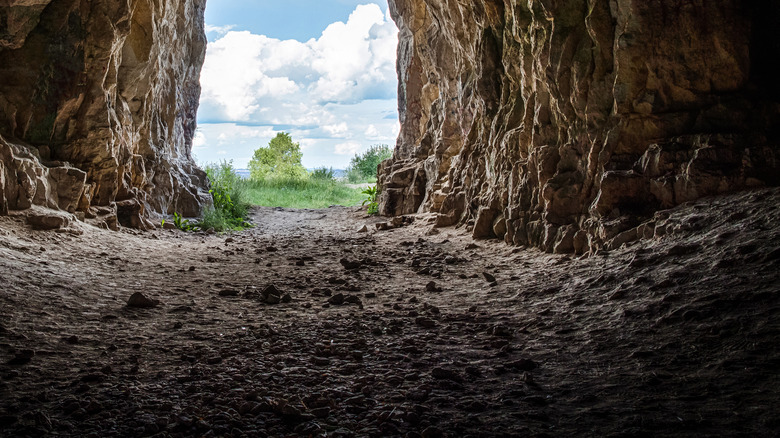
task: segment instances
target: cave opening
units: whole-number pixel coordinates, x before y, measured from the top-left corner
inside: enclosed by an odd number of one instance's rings
[[[366,153],[371,146],[380,144],[394,146],[398,132],[396,54],[398,29],[391,17],[387,1],[317,1],[301,0],[288,4],[259,3],[236,0],[212,0],[206,3],[205,17],[208,46],[201,76],[201,98],[193,152],[200,164],[231,161],[242,175],[248,176],[249,164],[258,148],[267,146],[278,133],[286,133],[301,147],[301,165],[309,171],[319,168],[333,169],[340,177],[356,154]]]

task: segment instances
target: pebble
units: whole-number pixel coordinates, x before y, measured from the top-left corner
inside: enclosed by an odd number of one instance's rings
[[[429,292],[441,292],[443,289],[440,287],[438,287],[435,281],[430,281],[426,286],[426,291]]]
[[[26,349],[15,353],[14,357],[7,361],[7,365],[24,365],[29,363],[35,355],[35,351],[33,350]]]
[[[143,294],[139,292],[134,292],[130,297],[127,302],[127,307],[134,308],[153,308],[160,305],[160,301],[155,299],[151,299],[147,297]]]
[[[355,270],[359,269],[362,265],[361,262],[357,261],[351,261],[345,258],[341,258],[343,259],[340,259],[340,264],[347,270]]]
[[[436,327],[437,323],[432,319],[424,317],[418,317],[415,319],[415,323],[420,326],[426,328],[431,328]]]
[[[279,304],[282,300],[282,296],[281,292],[277,289],[275,285],[271,284],[264,288],[260,295],[262,301],[268,304]]]

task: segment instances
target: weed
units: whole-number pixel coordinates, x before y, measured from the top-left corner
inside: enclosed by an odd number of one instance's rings
[[[379,210],[379,206],[377,200],[378,193],[378,188],[375,186],[370,186],[361,192],[362,193],[368,196],[363,202],[362,205],[368,204],[367,214],[372,215],[378,214]]]
[[[174,224],[177,229],[184,231],[197,231],[198,228],[197,225],[193,224],[187,219],[183,219],[180,213],[174,212]]]

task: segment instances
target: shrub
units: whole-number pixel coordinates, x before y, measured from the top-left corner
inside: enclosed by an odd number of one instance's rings
[[[322,168],[317,168],[312,171],[309,177],[316,180],[333,180],[335,175],[332,168],[320,167]]]
[[[236,174],[231,162],[223,161],[219,164],[207,164],[204,169],[208,176],[211,183],[210,193],[213,199],[213,207],[205,210],[201,219],[197,224],[200,229],[206,229],[213,228],[217,231],[222,231],[230,229],[241,229],[250,225],[246,222],[249,205],[247,198],[247,191],[246,182]]]
[[[283,179],[296,178],[303,179],[307,177],[307,173],[301,162],[302,154],[299,143],[294,143],[290,135],[284,132],[279,132],[275,138],[270,141],[267,147],[261,147],[257,149],[249,163],[249,167],[251,179],[256,180],[262,180],[272,178],[285,178]]]
[[[366,151],[361,154],[357,154],[351,159],[349,167],[347,169],[347,178],[351,183],[370,182],[376,182],[377,176],[377,168],[380,163],[386,159],[392,157],[392,150],[388,145],[382,144],[372,146]]]

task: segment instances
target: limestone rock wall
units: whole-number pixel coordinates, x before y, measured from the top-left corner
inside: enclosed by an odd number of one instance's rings
[[[399,27],[399,108],[402,126],[394,156],[380,166],[380,212],[386,216],[428,211],[438,213],[438,226],[467,225],[477,238],[499,238],[513,244],[533,245],[554,252],[582,252],[620,245],[653,229],[639,224],[659,210],[705,196],[780,182],[778,135],[780,85],[771,63],[780,56],[780,41],[775,34],[780,18],[780,6],[773,1],[637,0],[390,0],[391,12]]]
[[[37,205],[100,218],[112,229],[118,223],[142,229],[151,226],[150,217],[176,212],[194,217],[209,200],[206,175],[196,167],[190,153],[200,92],[199,76],[205,53],[203,14],[205,0],[15,0],[0,2],[0,195],[0,213]]]

